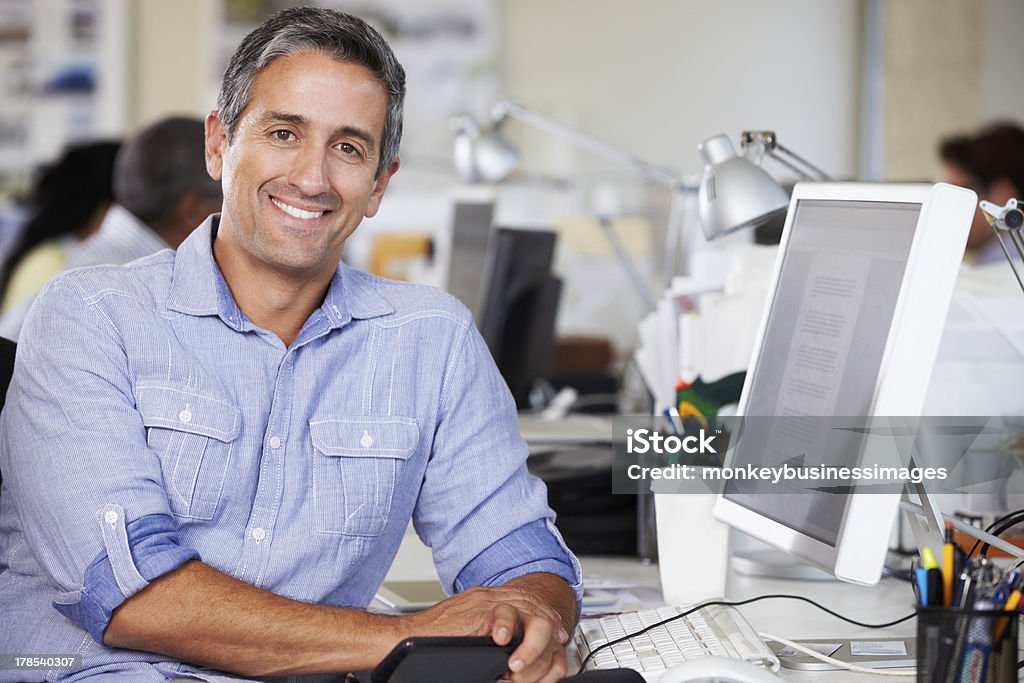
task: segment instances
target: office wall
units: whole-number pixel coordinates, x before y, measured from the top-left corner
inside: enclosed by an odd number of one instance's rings
[[[638,0],[628,3],[618,0],[502,0],[503,38],[500,68],[506,92],[527,104],[616,143],[649,160],[688,172],[700,172],[696,143],[722,131],[735,138],[744,129],[775,129],[785,145],[808,155],[839,176],[855,175],[859,65],[860,7],[859,0],[795,0],[767,5],[757,0]],[[593,165],[593,159],[539,133],[519,132],[530,161],[558,174]]]
[[[215,92],[211,92],[212,71],[215,33],[220,25],[220,2],[213,0],[176,0],[172,2],[136,1],[130,3],[130,42],[134,57],[128,65],[131,93],[128,115],[131,130],[136,130],[165,116],[176,114],[203,116],[214,106]]]
[[[982,112],[985,119],[1008,118],[1024,122],[1024,24],[1024,3],[1019,0],[987,0],[984,22],[983,55],[984,70]]]
[[[938,140],[952,133],[968,131],[994,119],[1010,119],[1024,124],[1024,72],[1019,68],[1024,62],[1024,3],[1019,0],[901,0],[884,3],[885,83],[884,87],[885,155],[885,178],[889,180],[924,180],[942,177],[941,165],[936,154]]]

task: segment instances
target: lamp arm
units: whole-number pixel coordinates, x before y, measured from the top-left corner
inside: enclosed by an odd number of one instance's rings
[[[775,160],[794,171],[805,179],[815,181],[834,181],[835,179],[824,171],[782,145],[775,140],[774,146],[769,148],[768,152]]]
[[[742,131],[741,136],[741,146],[745,151],[745,155],[754,163],[760,166],[763,156],[768,155],[784,166],[788,168],[805,180],[818,181],[834,181],[835,179],[823,170],[814,165],[791,150],[778,143],[777,137],[773,131]]]
[[[526,107],[513,100],[503,98],[497,101],[492,111],[492,119],[497,126],[506,118],[512,117],[526,124],[565,139],[597,155],[631,169],[635,173],[649,181],[673,189],[677,188],[682,182],[678,176],[670,170],[643,160],[627,151],[551,117]]]
[[[979,206],[986,220],[992,228],[1003,252],[1020,286],[1024,291],[1024,279],[1017,264],[1009,252],[1003,240],[1002,232],[1007,232],[1014,247],[1024,262],[1024,238],[1022,238],[1021,231],[1024,227],[1024,212],[1018,207],[1019,203],[1016,198],[1010,198],[1003,207],[986,200],[980,200]]]

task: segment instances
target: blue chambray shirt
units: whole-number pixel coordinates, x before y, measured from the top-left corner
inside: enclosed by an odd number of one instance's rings
[[[50,283],[36,301],[25,326],[6,407],[0,419],[0,654],[83,654],[84,669],[72,675],[54,671],[0,671],[0,681],[51,680],[158,681],[183,673],[211,681],[244,680],[151,655],[102,647],[102,633],[114,608],[153,579],[195,558],[245,582],[305,602],[358,607],[368,605],[395,556],[409,519],[432,552],[439,575],[450,593],[475,585],[495,585],[536,570],[558,574],[580,592],[580,567],[554,528],[543,484],[525,472],[526,447],[518,434],[514,404],[465,306],[438,290],[375,278],[340,265],[320,308],[313,312],[290,348],[239,311],[211,253],[218,216],[212,216],[174,252],[167,250],[126,265],[73,270]]]

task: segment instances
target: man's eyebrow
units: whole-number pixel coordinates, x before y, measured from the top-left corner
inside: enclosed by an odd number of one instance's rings
[[[299,114],[273,111],[268,111],[260,117],[260,123],[264,125],[276,122],[280,122],[291,123],[297,125],[307,125],[309,122],[307,118]],[[341,126],[334,130],[334,136],[345,136],[357,138],[372,146],[376,145],[376,139],[372,134],[361,128],[353,126]]]
[[[302,115],[283,112],[270,111],[263,114],[260,118],[260,124],[266,124],[276,122],[284,122],[299,125],[305,125],[309,121]]]

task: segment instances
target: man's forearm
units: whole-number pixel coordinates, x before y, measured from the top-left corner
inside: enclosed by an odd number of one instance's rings
[[[104,634],[105,645],[160,653],[184,661],[250,676],[323,673],[364,670],[374,667],[401,638],[400,618],[369,614],[361,610],[326,607],[301,603],[246,584],[194,560],[159,578],[117,608]]]

